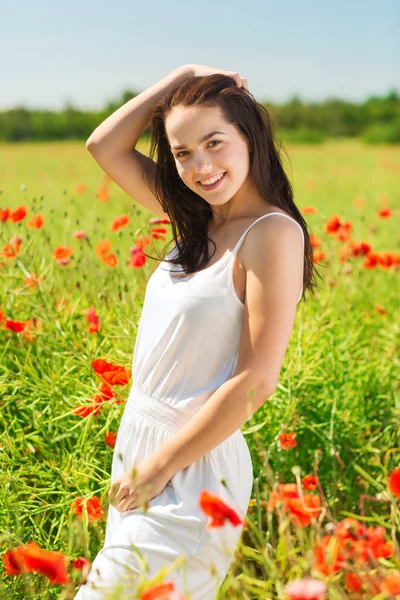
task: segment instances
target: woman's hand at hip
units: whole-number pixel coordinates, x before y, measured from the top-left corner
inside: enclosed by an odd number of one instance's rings
[[[108,495],[111,504],[120,512],[124,512],[142,506],[146,506],[149,501],[160,494],[167,485],[169,478],[165,471],[159,468],[150,460],[146,460],[124,473],[113,481],[110,489]]]

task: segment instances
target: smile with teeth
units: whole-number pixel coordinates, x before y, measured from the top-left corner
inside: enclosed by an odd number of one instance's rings
[[[222,173],[218,175],[209,179],[200,180],[199,183],[203,186],[207,186],[215,184],[218,181],[224,177],[225,173]]]

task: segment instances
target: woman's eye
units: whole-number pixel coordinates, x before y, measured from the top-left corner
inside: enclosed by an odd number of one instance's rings
[[[183,152],[179,152],[176,156],[178,158],[180,158],[183,154],[187,154],[187,152],[185,151],[181,151]],[[208,143],[211,144],[218,144],[221,142],[217,140],[212,140],[212,141]]]

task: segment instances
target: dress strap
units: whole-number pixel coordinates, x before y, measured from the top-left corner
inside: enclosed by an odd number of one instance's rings
[[[266,217],[268,217],[272,215],[280,215],[290,219],[291,220],[297,224],[300,229],[303,236],[303,245],[304,243],[304,233],[299,223],[294,219],[285,214],[278,212],[275,211],[262,216],[255,220],[245,231],[240,238],[232,252],[233,255],[236,255],[244,239],[248,232],[257,222]]]

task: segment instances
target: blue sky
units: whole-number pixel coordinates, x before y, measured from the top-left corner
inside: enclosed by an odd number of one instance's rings
[[[61,109],[67,101],[82,109],[100,109],[109,101],[119,99],[124,90],[142,91],[182,64],[196,63],[239,72],[242,77],[247,77],[250,90],[258,100],[285,101],[295,94],[304,100],[319,101],[331,96],[360,101],[371,94],[382,95],[394,88],[400,92],[400,0],[274,0],[203,0],[195,2],[188,0],[116,0],[112,2],[93,0],[58,2],[46,0],[0,0],[0,110],[20,105],[32,108]]]

